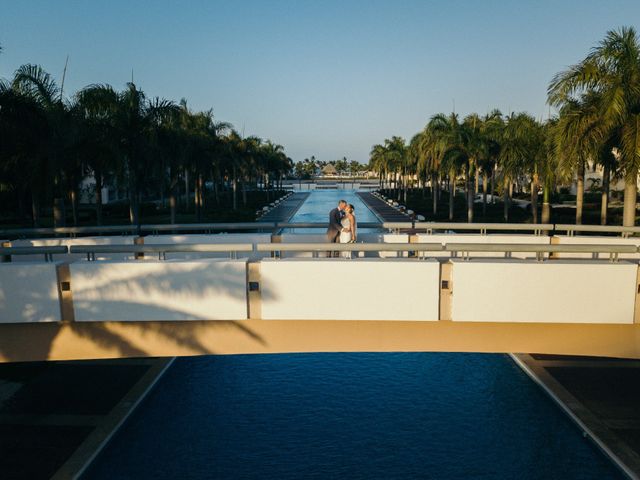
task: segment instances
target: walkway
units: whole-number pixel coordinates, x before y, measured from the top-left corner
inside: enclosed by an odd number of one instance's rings
[[[265,215],[259,218],[257,222],[288,222],[293,216],[308,197],[311,192],[299,192],[293,194],[270,211]]]
[[[0,365],[0,468],[3,478],[27,479],[40,478],[65,479],[76,478],[98,453],[117,429],[144,397],[171,362],[170,358],[144,358],[138,359],[104,360],[73,362],[44,362],[10,363]]]
[[[366,192],[355,192],[367,206],[370,209],[384,222],[406,222],[410,221],[409,217],[403,214],[394,208],[370,193]]]
[[[610,358],[531,354],[517,354],[514,359],[565,409],[596,442],[602,442],[609,454],[615,456],[627,469],[627,473],[634,478],[640,476],[640,399],[640,361]]]

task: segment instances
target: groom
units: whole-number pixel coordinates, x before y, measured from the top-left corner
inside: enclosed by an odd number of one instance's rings
[[[338,243],[339,241],[340,234],[344,229],[342,226],[341,221],[344,215],[344,211],[348,203],[344,200],[340,200],[338,204],[337,208],[332,209],[329,214],[329,226],[327,232],[327,238],[329,243]],[[328,257],[332,256],[332,252],[327,252]]]

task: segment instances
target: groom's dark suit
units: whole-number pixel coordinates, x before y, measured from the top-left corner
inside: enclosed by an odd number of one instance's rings
[[[342,212],[337,208],[335,208],[329,212],[329,226],[327,232],[327,238],[330,243],[338,243],[340,233],[343,227],[341,226]]]

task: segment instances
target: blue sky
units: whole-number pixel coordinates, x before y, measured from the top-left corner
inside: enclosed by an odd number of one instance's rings
[[[70,58],[65,90],[69,94],[91,83],[108,83],[120,89],[131,79],[150,95],[178,101],[185,96],[192,109],[213,109],[217,119],[231,122],[239,131],[274,140],[296,161],[313,155],[325,161],[345,157],[366,162],[371,146],[395,134],[410,139],[435,113],[455,110],[462,115],[499,108],[504,112],[525,110],[538,117],[547,117],[546,88],[553,74],[582,59],[607,31],[625,25],[640,27],[640,1],[630,1],[388,1],[168,1],[58,1],[0,0],[0,77],[9,78],[22,63],[37,63],[60,80],[67,53]]]

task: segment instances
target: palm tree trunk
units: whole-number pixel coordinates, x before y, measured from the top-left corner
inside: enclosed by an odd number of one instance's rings
[[[172,188],[170,192],[169,198],[170,214],[170,223],[175,225],[176,221],[176,199],[175,188]]]
[[[538,223],[538,212],[537,208],[538,204],[538,186],[539,178],[537,173],[534,173],[531,183],[531,207],[533,218],[533,224]]]
[[[96,213],[96,223],[98,226],[102,225],[102,187],[103,183],[102,174],[99,172],[95,172],[95,176],[96,184],[95,191]]]
[[[491,203],[495,205],[495,167],[493,167],[491,171],[491,182],[490,187]]]
[[[603,177],[601,200],[601,225],[607,225],[608,205],[610,183],[610,166],[608,162],[604,164]]]
[[[475,168],[475,194],[476,196],[479,192],[479,175],[480,177],[479,169],[477,168]]]
[[[474,218],[473,217],[474,196],[473,189],[473,178],[469,171],[466,177],[466,192],[467,214],[467,223],[473,223]]]
[[[242,181],[242,194],[243,206],[246,207],[248,202],[247,199],[247,195],[246,178],[243,178]]]
[[[438,179],[436,174],[432,172],[431,183],[432,201],[433,215],[435,216],[437,213],[437,205],[439,193],[439,179]]]
[[[637,171],[633,175],[625,180],[624,199],[623,222],[623,226],[635,226],[637,191]]]
[[[190,202],[190,191],[189,176],[189,172],[187,168],[185,166],[185,174],[184,178],[185,186],[185,209],[188,214]]]
[[[39,196],[37,192],[32,190],[32,210],[33,226],[35,227],[39,227],[40,219],[40,207]]]
[[[406,206],[407,201],[407,197],[408,181],[406,174],[407,173],[403,174],[403,202]]]
[[[455,175],[450,175],[450,177],[449,182],[450,180],[449,189],[449,220],[453,221],[454,215],[454,210],[455,188]]]
[[[77,195],[76,190],[72,188],[70,191],[70,198],[72,209],[72,214],[73,222],[74,226],[78,226],[78,221],[77,200]]]
[[[204,184],[203,179],[203,175],[200,173],[198,173],[196,183],[195,201],[196,205],[196,218],[199,223],[202,219],[202,215],[204,194],[203,189]]]
[[[548,180],[545,182],[543,194],[543,202],[541,219],[541,223],[545,224],[550,223],[551,215],[550,197],[551,187]]]
[[[138,210],[136,205],[137,203],[137,195],[133,190],[129,190],[129,209],[130,225],[134,225],[138,223]]]
[[[483,175],[483,180],[482,184],[483,188],[483,219],[486,219],[487,194],[488,186],[488,181],[486,172],[484,172]]]
[[[59,197],[55,197],[53,201],[53,211],[54,227],[65,227],[65,218],[64,199]]]
[[[233,171],[232,186],[232,191],[233,201],[232,199],[233,210],[237,210],[237,178],[236,167],[234,164],[232,171]]]
[[[585,161],[580,161],[578,166],[577,177],[576,205],[576,225],[582,224],[583,207],[584,199],[584,190],[585,168]]]
[[[510,191],[511,185],[507,178],[505,179],[503,191],[503,208],[504,206],[503,218],[505,222],[508,222],[509,218],[509,207]]]

